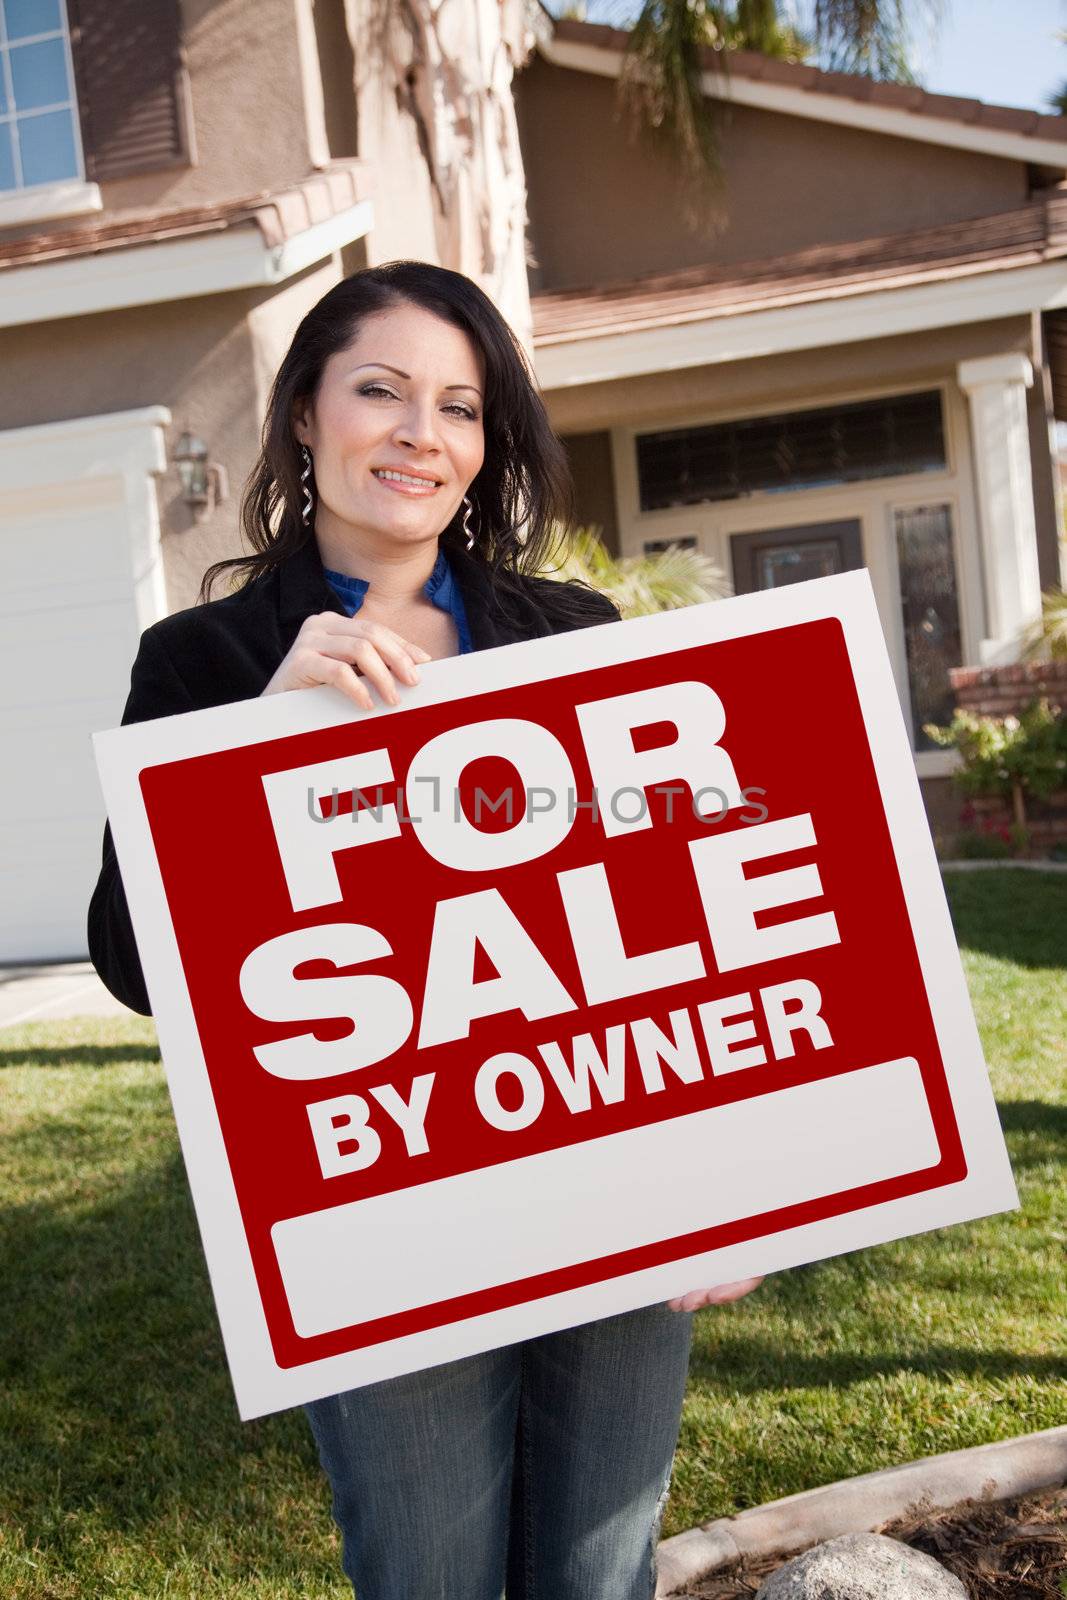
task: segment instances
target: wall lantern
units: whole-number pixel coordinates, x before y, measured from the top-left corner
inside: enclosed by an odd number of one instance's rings
[[[184,502],[193,508],[195,520],[199,523],[209,517],[217,504],[226,500],[228,493],[228,481],[226,470],[221,464],[209,461],[207,444],[195,434],[183,431],[174,450],[173,459],[178,471]]]

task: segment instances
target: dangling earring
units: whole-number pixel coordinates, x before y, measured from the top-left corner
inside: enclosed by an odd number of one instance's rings
[[[466,536],[466,547],[469,552],[473,548],[475,541],[475,534],[469,520],[473,509],[472,504],[468,496],[464,494],[463,501],[464,508],[463,521],[463,529]]]
[[[302,445],[301,450],[304,466],[300,476],[300,480],[305,501],[301,513],[302,521],[305,527],[309,527],[313,505],[313,495],[308,483],[312,473],[312,457],[308,446]]]

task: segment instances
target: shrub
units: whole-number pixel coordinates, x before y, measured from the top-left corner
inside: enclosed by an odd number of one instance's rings
[[[975,860],[986,859],[1000,859],[1008,857],[1011,853],[1011,845],[1008,838],[1004,837],[1004,830],[978,832],[974,831],[967,831],[956,836],[955,853],[958,858]]]
[[[957,710],[947,729],[929,723],[924,730],[938,745],[958,749],[962,764],[954,776],[959,787],[967,794],[1012,797],[1017,789],[1034,798],[1046,798],[1067,783],[1067,723],[1061,713],[1053,710],[1046,698],[1033,701],[1020,715],[997,718]]]
[[[927,724],[925,730],[937,745],[957,749],[962,763],[953,776],[958,788],[972,796],[1003,797],[1011,802],[1013,823],[1003,840],[1003,854],[1028,850],[1026,798],[1045,799],[1067,784],[1067,719],[1043,698],[1034,701],[1018,715],[998,718],[957,710],[948,728]]]

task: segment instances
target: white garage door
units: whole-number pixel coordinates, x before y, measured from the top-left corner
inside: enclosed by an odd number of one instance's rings
[[[105,814],[92,753],[91,734],[119,723],[140,631],[165,612],[154,474],[165,468],[162,428],[171,420],[163,407],[0,433],[0,747],[4,753],[5,778],[0,790],[0,962],[55,961],[86,956],[86,909],[99,868],[101,835]]]

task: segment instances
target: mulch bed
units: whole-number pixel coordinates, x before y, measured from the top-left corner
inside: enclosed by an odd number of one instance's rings
[[[1067,1489],[1059,1488],[1009,1501],[967,1500],[943,1511],[918,1506],[911,1514],[882,1526],[876,1531],[900,1540],[934,1557],[961,1580],[971,1600],[1063,1600],[1067,1593]],[[785,1563],[780,1556],[739,1563],[711,1575],[684,1592],[700,1600],[752,1600],[764,1578]]]

